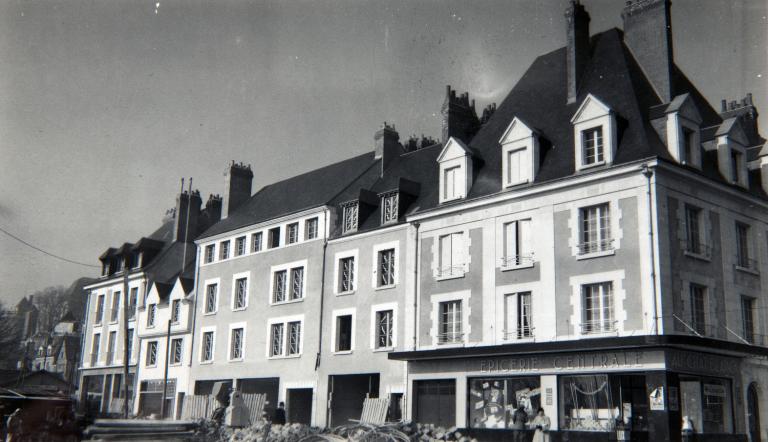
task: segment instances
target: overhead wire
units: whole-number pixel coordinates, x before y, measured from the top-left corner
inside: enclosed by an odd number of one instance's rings
[[[0,227],[0,231],[11,238],[37,251],[49,256],[69,263],[87,267],[96,268],[101,268],[98,266],[81,262],[64,257],[47,251],[30,243],[19,237],[7,231]]]

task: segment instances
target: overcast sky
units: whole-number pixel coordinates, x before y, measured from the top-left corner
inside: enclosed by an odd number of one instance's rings
[[[564,0],[500,1],[281,1],[163,0],[157,1],[109,0],[0,0],[0,227],[52,253],[94,265],[105,248],[135,241],[156,228],[167,209],[174,206],[180,178],[191,176],[206,200],[208,193],[223,193],[225,168],[232,159],[254,164],[254,191],[268,183],[373,149],[372,134],[383,121],[394,122],[402,138],[414,133],[440,136],[439,109],[448,83],[478,100],[478,109],[493,101],[500,102],[536,56],[565,45]],[[754,94],[764,129],[768,115],[766,1],[674,0],[672,17],[676,61],[717,108],[721,98],[740,99],[747,91]],[[94,276],[98,270],[55,260],[0,234],[0,300],[10,303],[49,285],[69,285],[77,276]],[[622,0],[584,0],[592,19],[592,33],[621,25]]]

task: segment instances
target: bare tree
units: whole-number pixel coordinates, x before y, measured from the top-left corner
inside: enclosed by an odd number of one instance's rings
[[[41,333],[48,333],[52,332],[55,326],[68,310],[68,294],[66,289],[62,286],[52,286],[37,292],[33,295],[33,303],[38,310],[37,331]]]
[[[15,369],[18,361],[22,352],[20,351],[21,345],[20,341],[21,337],[21,324],[18,317],[14,311],[8,310],[4,304],[0,301],[0,348],[4,349],[0,353],[0,368],[7,369]]]

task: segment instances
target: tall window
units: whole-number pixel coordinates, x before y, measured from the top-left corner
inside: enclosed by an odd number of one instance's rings
[[[317,217],[308,219],[305,221],[305,240],[309,240],[317,238],[318,234],[318,219]]]
[[[236,238],[235,243],[236,246],[235,251],[235,256],[240,256],[244,254],[245,254],[246,241],[246,237],[245,236],[241,236],[241,237]]]
[[[533,263],[531,219],[512,221],[504,225],[504,254],[502,266],[517,266]]]
[[[111,311],[110,318],[110,322],[117,322],[118,320],[119,308],[121,292],[117,291],[113,293]]]
[[[755,302],[754,298],[742,297],[742,318],[744,339],[751,343],[755,343],[754,308]]]
[[[295,355],[300,354],[301,336],[301,322],[297,321],[288,323],[289,335],[288,347],[287,351],[288,355]]]
[[[276,324],[272,324],[271,329],[271,336],[270,340],[271,344],[270,349],[270,356],[282,356],[283,352],[284,323],[278,323]]]
[[[212,361],[213,357],[214,333],[211,331],[203,333],[203,339],[202,360],[203,362]]]
[[[519,292],[521,293],[511,294],[506,296],[506,323],[505,338],[521,339],[533,336],[532,313],[532,303],[531,292]]]
[[[268,241],[269,239],[268,247],[271,248],[275,248],[280,246],[280,229],[281,228],[278,227],[271,229],[268,232],[269,236]]]
[[[346,257],[339,260],[339,293],[351,292],[355,289],[354,282],[354,270],[355,266],[354,257]]]
[[[460,232],[441,236],[439,239],[439,257],[438,276],[449,276],[462,274],[464,270],[465,258],[464,235]]]
[[[353,232],[357,230],[358,226],[358,203],[351,203],[343,207],[343,233]]]
[[[286,288],[287,270],[282,270],[274,273],[273,300],[273,302],[277,303],[286,301]]]
[[[103,295],[99,295],[97,299],[97,304],[96,308],[95,321],[96,324],[101,324],[103,320],[105,296]]]
[[[129,319],[133,319],[136,313],[138,300],[138,287],[134,287],[130,289],[129,296],[129,305],[128,309]]]
[[[684,127],[682,130],[683,132],[683,139],[684,147],[683,145],[684,153],[683,160],[686,164],[690,165],[694,164],[693,154],[695,146],[694,145],[694,131]]]
[[[441,302],[439,305],[439,327],[438,344],[444,344],[459,343],[463,342],[462,311],[462,307],[461,300],[453,300],[455,301]]]
[[[291,268],[291,282],[290,299],[292,300],[301,299],[303,296],[304,267]]]
[[[105,364],[110,365],[114,362],[114,357],[116,341],[116,331],[111,331],[108,336],[107,359]]]
[[[352,315],[342,315],[336,317],[336,351],[339,352],[352,350]]]
[[[215,254],[215,245],[207,245],[205,249],[205,263],[209,263],[213,262]]]
[[[172,301],[171,306],[171,322],[175,324],[180,322],[180,315],[181,301],[180,299],[176,299]]]
[[[232,334],[231,339],[230,360],[237,360],[242,359],[243,355],[243,340],[244,328],[234,328],[231,332]]]
[[[183,342],[182,338],[176,338],[171,340],[171,364],[177,365],[182,363],[183,347]]]
[[[601,283],[582,285],[582,295],[583,299],[582,308],[583,312],[582,331],[584,334],[610,332],[615,330],[613,295],[613,291],[612,282],[605,282]]]
[[[398,209],[398,193],[395,192],[382,197],[382,224],[384,224],[397,221],[399,216]]]
[[[699,335],[706,335],[706,286],[691,283],[690,286],[691,320],[691,326]]]
[[[508,170],[507,179],[507,184],[515,184],[527,182],[529,180],[528,151],[527,147],[520,149],[507,151]]]
[[[731,152],[731,178],[733,183],[737,183],[741,182],[740,163],[741,165],[741,153],[734,149],[731,149],[730,154]]]
[[[130,329],[128,330],[127,341],[127,360],[131,362],[132,356],[133,345],[134,333],[134,329]]]
[[[395,284],[395,249],[386,249],[378,252],[378,286],[381,287],[393,285]]]
[[[286,226],[286,244],[292,244],[298,241],[298,233],[299,227],[298,223],[291,223]]]
[[[610,250],[612,249],[612,242],[610,224],[610,216],[609,203],[593,206],[580,209],[580,217],[581,225],[579,251],[580,254],[585,254]]]
[[[443,190],[444,200],[449,200],[461,197],[464,194],[461,190],[460,167],[458,166],[447,168],[443,171]]]
[[[153,327],[155,326],[156,314],[156,304],[150,304],[147,309],[147,327]]]
[[[376,349],[385,348],[390,348],[394,346],[393,342],[394,318],[393,310],[377,311],[376,314]]]
[[[701,241],[701,224],[702,210],[696,207],[689,205],[685,205],[686,238],[686,250],[692,253],[699,254],[703,253]]]
[[[601,163],[604,161],[604,151],[602,127],[598,127],[582,131],[583,163],[585,165],[589,165]]]
[[[222,260],[228,259],[229,257],[230,245],[230,241],[222,241],[220,244],[220,254],[219,258]]]
[[[91,366],[95,365],[98,360],[100,349],[100,339],[101,335],[100,333],[96,333],[93,337],[92,345],[91,360]]]
[[[736,239],[737,261],[737,266],[744,268],[752,268],[749,247],[749,226],[738,221],[736,224]]]
[[[157,366],[157,359],[158,341],[149,341],[147,344],[146,362],[146,366]]]
[[[263,234],[262,232],[259,232],[252,234],[252,251],[254,252],[258,252],[262,250]]]
[[[212,313],[216,312],[217,306],[217,284],[209,284],[206,288],[205,313]]]
[[[235,281],[235,290],[234,309],[242,309],[246,307],[247,301],[247,278],[240,278]]]

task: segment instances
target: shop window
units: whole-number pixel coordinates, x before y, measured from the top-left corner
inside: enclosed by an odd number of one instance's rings
[[[474,428],[513,429],[512,414],[520,406],[524,407],[529,416],[533,417],[538,409],[542,404],[541,400],[540,377],[511,377],[509,378],[478,378],[469,380],[469,412],[470,426]]]
[[[681,406],[681,415],[688,417],[695,433],[731,433],[733,429],[732,416],[733,416],[730,381],[723,379],[699,377],[681,377],[680,382]]]
[[[648,431],[648,422],[649,397],[646,388],[644,375],[601,375],[564,376],[559,378],[561,404],[560,419],[560,427],[565,430],[606,432],[614,431],[618,423],[634,431]]]

